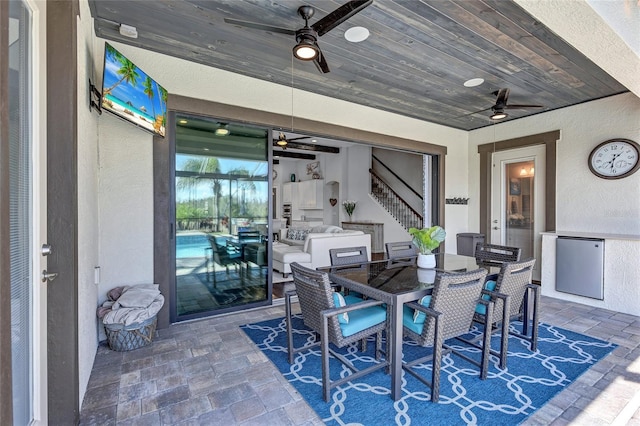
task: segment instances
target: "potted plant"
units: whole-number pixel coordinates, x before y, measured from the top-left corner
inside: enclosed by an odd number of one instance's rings
[[[439,247],[440,243],[444,241],[446,236],[446,231],[441,227],[436,225],[429,228],[424,228],[420,229],[416,228],[410,228],[409,233],[413,238],[413,243],[415,244],[419,251],[417,262],[417,266],[423,268],[433,268],[436,266],[435,257],[432,252],[434,250]]]
[[[345,209],[345,210],[349,216],[349,221],[353,220],[352,219],[352,215],[356,207],[357,201],[347,200],[342,203]]]

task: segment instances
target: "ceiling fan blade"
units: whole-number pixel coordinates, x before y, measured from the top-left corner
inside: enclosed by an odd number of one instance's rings
[[[260,30],[279,33],[289,35],[295,35],[296,31],[294,30],[258,23],[248,21],[238,20],[230,18],[224,18],[224,22],[231,24]]]
[[[465,117],[476,114],[484,112],[493,108],[494,107],[489,107],[484,109],[476,111],[470,113],[455,117],[452,119],[456,119]]]
[[[499,107],[497,108],[503,107],[506,105],[509,94],[509,90],[508,88],[505,88],[498,90],[496,94],[496,102],[494,107]]]
[[[374,0],[352,0],[336,9],[312,25],[311,27],[317,32],[318,36],[322,36],[337,26],[362,10],[371,4]]]
[[[290,142],[298,140],[306,139],[310,139],[310,137],[298,137],[294,138],[288,138],[287,141]]]
[[[319,71],[323,73],[329,73],[330,71],[329,67],[323,54],[319,48],[319,53],[317,57],[313,61]]]
[[[522,105],[514,104],[504,105],[505,110],[506,109],[527,109],[534,108],[538,109],[540,108],[544,108],[544,106],[540,105]]]

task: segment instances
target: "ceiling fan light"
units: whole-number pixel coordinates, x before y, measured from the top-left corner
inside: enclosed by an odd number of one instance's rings
[[[214,132],[215,135],[218,136],[225,136],[229,135],[230,132],[226,124],[221,124]]]
[[[505,118],[509,115],[503,111],[495,111],[493,115],[492,114],[490,118],[493,120],[500,120]]]
[[[293,53],[296,58],[305,61],[310,61],[316,59],[318,56],[319,50],[314,41],[303,39],[293,48]]]
[[[287,140],[285,139],[278,139],[276,142],[277,145],[280,146],[286,146],[287,144]]]

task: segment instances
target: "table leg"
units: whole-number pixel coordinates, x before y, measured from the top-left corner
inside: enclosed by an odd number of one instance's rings
[[[391,381],[392,385],[391,390],[391,396],[394,401],[399,400],[402,396],[401,386],[402,384],[402,361],[403,323],[402,318],[403,306],[402,302],[394,301],[392,308],[392,315],[390,329],[390,344],[388,350],[391,354]]]

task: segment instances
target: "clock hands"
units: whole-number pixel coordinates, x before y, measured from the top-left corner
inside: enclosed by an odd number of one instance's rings
[[[614,154],[610,161],[603,163],[604,164],[600,167],[602,168],[606,168],[608,167],[611,168],[613,172],[614,170],[614,162],[617,157],[623,154],[623,152],[619,152],[621,153]],[[611,166],[606,166],[609,164]]]

